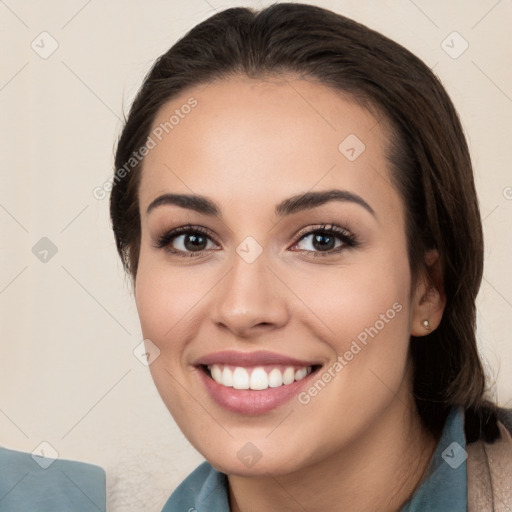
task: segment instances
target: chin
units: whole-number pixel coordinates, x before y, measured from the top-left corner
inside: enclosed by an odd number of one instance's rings
[[[285,460],[280,454],[279,457],[265,460],[264,456],[252,465],[245,463],[237,458],[205,458],[217,470],[228,475],[243,477],[262,477],[286,475],[302,469],[297,461]]]

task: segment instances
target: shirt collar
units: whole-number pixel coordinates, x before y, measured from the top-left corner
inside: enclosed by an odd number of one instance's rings
[[[462,407],[451,409],[447,417],[440,439],[430,462],[426,475],[409,501],[405,503],[399,512],[467,512],[467,489],[466,462],[467,456],[464,429],[464,413]]]

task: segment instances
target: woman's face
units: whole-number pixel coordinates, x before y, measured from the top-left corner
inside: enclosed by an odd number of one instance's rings
[[[410,298],[410,280],[402,200],[391,184],[389,165],[385,157],[387,125],[330,88],[299,79],[263,81],[240,77],[191,89],[163,107],[154,122],[150,152],[145,159],[139,191],[142,237],[136,285],[136,301],[144,337],[154,360],[149,368],[162,399],[189,440],[218,470],[238,475],[282,474],[305,468],[343,450],[348,453],[384,424],[391,428],[411,402],[408,339],[422,320]]]

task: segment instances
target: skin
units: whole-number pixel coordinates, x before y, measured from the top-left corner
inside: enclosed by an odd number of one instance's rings
[[[149,366],[157,389],[173,417],[193,446],[216,468],[228,475],[231,510],[244,512],[308,510],[395,511],[411,496],[427,467],[437,440],[423,429],[414,406],[408,345],[410,335],[423,336],[437,328],[445,305],[442,292],[419,278],[413,288],[407,257],[403,202],[390,181],[385,121],[329,87],[292,77],[260,79],[237,77],[188,90],[165,105],[156,116],[154,127],[165,121],[192,96],[199,103],[145,158],[139,193],[142,238],[135,293],[143,335],[158,347],[161,355]],[[223,350],[253,351],[266,350],[300,359],[322,362],[321,376],[366,328],[373,325],[396,302],[403,308],[307,405],[295,399],[265,414],[250,416],[226,411],[207,395],[194,363],[201,356]],[[357,203],[333,201],[280,219],[274,215],[275,204],[303,192],[340,189],[359,195],[372,207],[375,216]],[[199,257],[180,235],[171,246],[193,254],[184,258],[153,245],[163,233],[188,223],[210,229],[214,237]],[[360,245],[322,256],[310,237],[296,235],[332,223],[354,233]],[[148,205],[159,195],[173,193],[201,194],[217,202],[223,218],[215,218],[173,205],[162,205],[146,213]],[[367,147],[355,161],[349,161],[337,148],[349,134],[355,134]],[[235,250],[247,236],[252,236],[264,250],[254,262],[246,263]],[[236,455],[248,441],[256,446],[262,458],[249,468]],[[429,252],[426,262],[433,265],[438,255]],[[427,332],[421,322],[428,317],[432,330]]]

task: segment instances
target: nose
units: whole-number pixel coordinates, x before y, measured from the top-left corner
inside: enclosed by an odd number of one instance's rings
[[[216,326],[231,331],[237,338],[252,338],[264,332],[283,327],[289,320],[289,311],[286,298],[286,287],[276,276],[274,271],[270,270],[267,259],[263,254],[250,264],[235,253],[233,257],[233,265],[216,288],[214,303],[211,312],[211,317]]]

